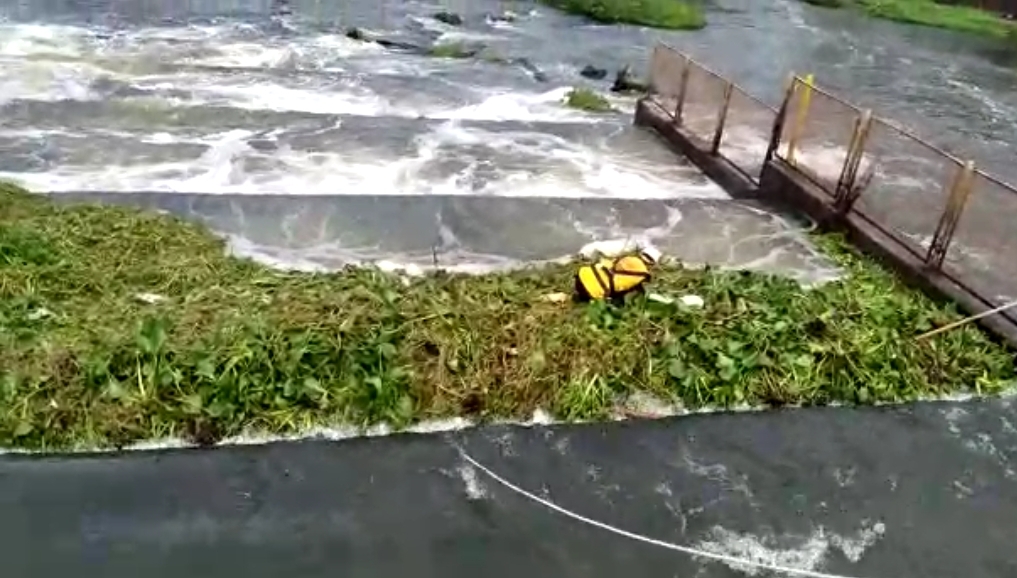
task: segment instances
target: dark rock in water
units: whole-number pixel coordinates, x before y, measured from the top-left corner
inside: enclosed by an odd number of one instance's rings
[[[631,68],[627,65],[617,72],[614,83],[611,88],[611,92],[622,93],[628,93],[637,92],[644,93],[648,91],[648,85],[640,81],[631,73]]]
[[[453,12],[443,11],[436,13],[433,17],[434,19],[449,25],[456,26],[460,26],[463,24],[463,20],[461,16]]]
[[[259,152],[270,152],[278,150],[279,146],[276,141],[269,139],[249,139],[247,142],[248,146]]]
[[[373,41],[385,48],[419,53],[423,54],[428,52],[428,49],[418,45],[411,43],[382,38],[378,38]]]
[[[287,16],[292,15],[292,8],[290,5],[289,0],[273,0],[270,10],[273,16]]]
[[[504,22],[513,22],[517,19],[517,15],[510,11],[506,11],[500,14],[489,14],[489,20],[497,22],[499,21]]]
[[[580,75],[586,78],[591,79],[597,80],[604,79],[607,75],[607,70],[603,69],[597,68],[591,65],[587,65],[580,71]]]
[[[522,57],[520,58],[516,58],[513,62],[528,71],[537,82],[547,82],[549,77],[527,58]]]
[[[353,40],[367,42],[373,42],[383,47],[390,49],[402,50],[421,53],[426,53],[427,49],[416,44],[398,41],[382,38],[371,38],[364,33],[361,29],[354,27],[346,30],[345,36]]]

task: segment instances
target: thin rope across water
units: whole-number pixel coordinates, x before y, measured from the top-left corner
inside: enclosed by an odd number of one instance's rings
[[[658,540],[628,531],[585,517],[538,496],[508,481],[480,463],[460,448],[462,458],[499,484],[518,494],[551,510],[588,525],[640,542],[684,553],[696,557],[706,558],[731,565],[747,566],[782,574],[800,576],[810,578],[857,578],[777,565],[711,552]]]

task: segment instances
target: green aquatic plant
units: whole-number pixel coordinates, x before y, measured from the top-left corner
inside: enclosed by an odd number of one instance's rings
[[[428,54],[433,57],[440,58],[448,58],[459,59],[470,58],[476,55],[478,51],[467,47],[464,43],[458,42],[452,42],[448,43],[436,44],[429,49]]]
[[[608,24],[631,24],[666,29],[691,30],[701,29],[707,24],[703,10],[699,3],[685,0],[540,0],[545,4],[569,13],[586,17],[597,22]]]
[[[1003,38],[1013,33],[1014,24],[992,12],[975,7],[931,0],[801,0],[807,3],[832,8],[855,7],[872,17],[904,23],[947,29],[999,38]]]
[[[613,108],[608,100],[602,95],[593,90],[582,87],[575,87],[566,94],[565,101],[566,106],[577,109],[592,112],[608,112],[613,110]]]
[[[576,304],[545,298],[572,287],[573,266],[559,265],[477,276],[438,273],[411,280],[365,267],[326,274],[284,272],[225,254],[224,242],[199,225],[130,208],[55,202],[0,184],[0,445],[42,449],[120,445],[140,440],[180,435],[204,444],[242,432],[299,432],[320,425],[388,423],[398,427],[423,419],[464,415],[479,419],[528,417],[541,407],[566,420],[606,417],[625,396],[638,392],[687,407],[892,402],[957,392],[997,393],[1015,377],[1012,355],[971,325],[916,343],[913,336],[959,317],[952,306],[933,302],[831,236],[814,239],[846,272],[844,279],[807,290],[789,279],[750,272],[686,268],[666,263],[656,271],[651,290],[668,296],[701,295],[706,305],[698,308],[634,296],[624,304]]]

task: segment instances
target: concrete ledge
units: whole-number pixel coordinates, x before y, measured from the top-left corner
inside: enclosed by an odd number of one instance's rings
[[[120,204],[167,212],[192,222],[199,222],[230,239],[232,248],[240,254],[277,263],[336,270],[353,263],[385,261],[426,268],[498,269],[570,257],[586,243],[645,232],[663,252],[691,264],[709,264],[737,268],[748,267],[811,282],[837,276],[837,268],[815,255],[806,242],[786,224],[758,210],[746,201],[734,201],[721,195],[712,199],[681,198],[660,200],[603,198],[551,198],[457,195],[252,195],[148,192],[124,193],[83,192],[51,194],[54,201]]]
[[[667,112],[647,98],[637,104],[635,124],[652,129],[664,139],[676,153],[686,156],[708,176],[735,197],[756,199],[772,210],[804,214],[816,221],[822,230],[843,232],[858,249],[894,270],[902,280],[935,299],[954,301],[966,314],[975,315],[990,310],[994,304],[963,284],[939,271],[927,270],[921,260],[860,214],[839,215],[832,207],[833,197],[778,158],[764,166],[758,187],[727,159],[709,152],[709,145],[674,124]],[[1017,314],[1011,312],[988,316],[977,323],[990,334],[1012,348],[1017,350]]]

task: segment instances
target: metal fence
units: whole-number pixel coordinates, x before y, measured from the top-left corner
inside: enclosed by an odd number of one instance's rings
[[[1001,305],[1017,299],[1017,188],[975,168],[974,162],[957,158],[890,121],[878,117],[818,87],[811,77],[790,77],[784,99],[779,108],[768,106],[720,75],[670,47],[658,46],[653,52],[650,75],[651,97],[664,108],[676,124],[698,139],[705,150],[721,155],[755,181],[772,156],[791,166],[829,195],[834,208],[861,216],[925,262],[926,267],[940,271],[989,302]],[[1008,314],[1017,322],[1017,313]]]
[[[737,85],[687,56],[665,45],[658,45],[654,50],[650,65],[650,80],[652,96],[668,114],[714,153],[721,154],[752,179],[757,180],[764,164],[769,143],[769,136],[777,116],[777,109],[756,98]]]

